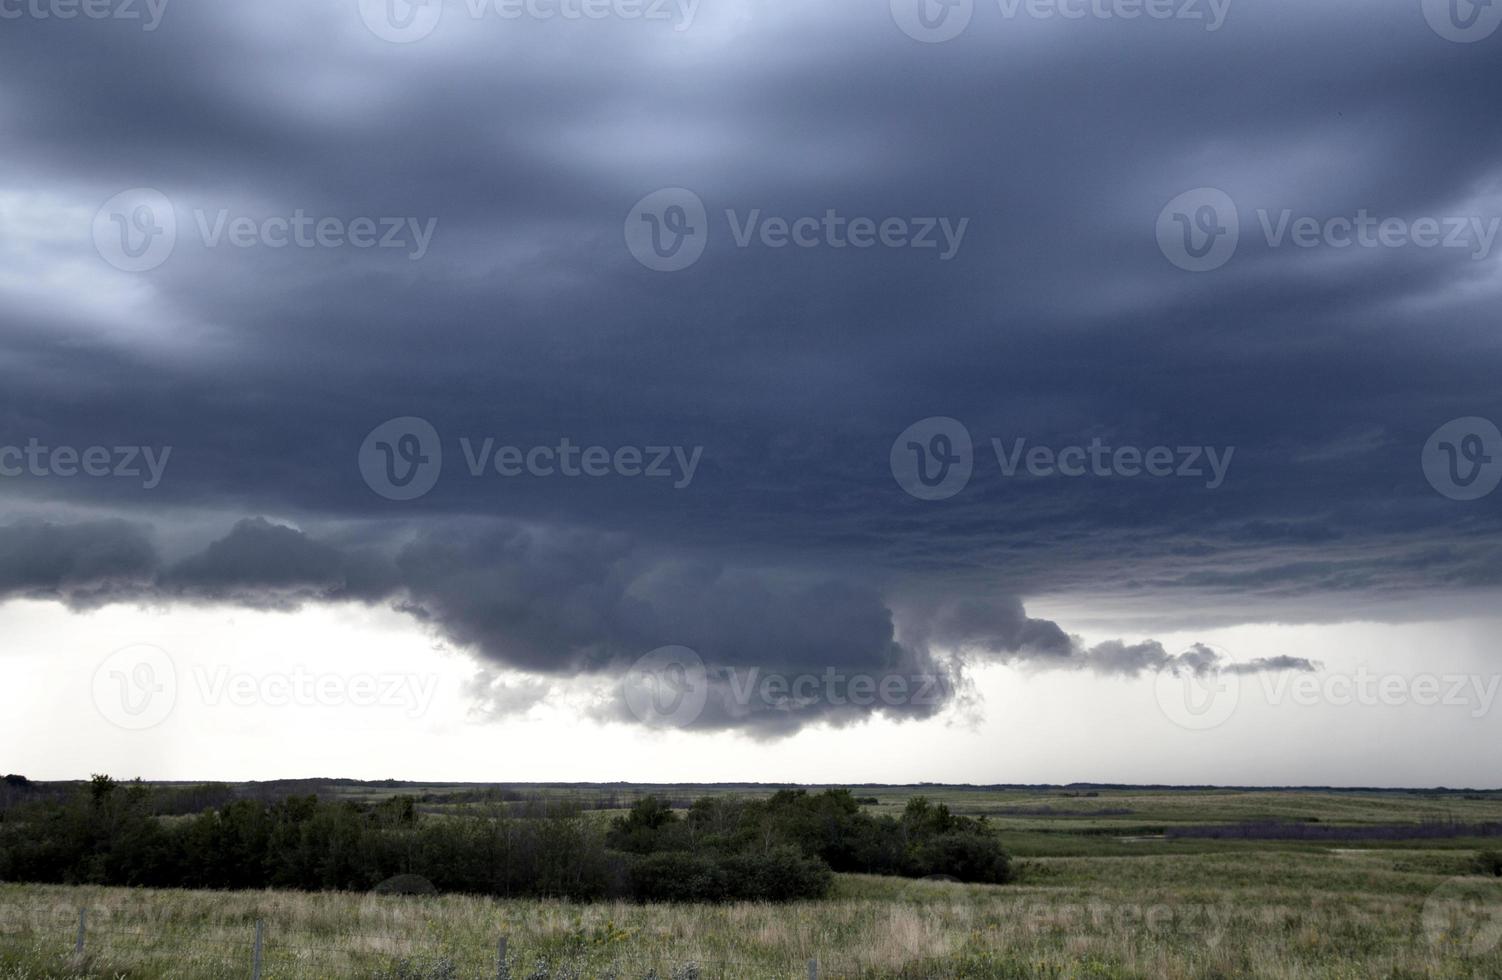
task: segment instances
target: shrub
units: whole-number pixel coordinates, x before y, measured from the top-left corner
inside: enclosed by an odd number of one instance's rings
[[[711,857],[687,852],[664,852],[642,856],[629,865],[628,880],[632,897],[640,901],[675,902],[716,902],[726,899],[726,885],[723,873]]]
[[[832,885],[833,875],[829,867],[820,860],[806,857],[790,846],[782,846],[765,853],[744,853],[723,859],[722,867],[728,883],[729,897],[741,900],[774,902],[824,897]]]
[[[934,836],[923,842],[917,850],[915,873],[925,875],[950,875],[962,881],[999,884],[1011,880],[1010,861],[994,837],[980,833],[962,832]]]
[[[657,853],[635,858],[628,871],[630,895],[638,901],[681,902],[758,901],[775,902],[824,897],[834,881],[832,872],[821,860],[806,857],[790,846],[780,846],[763,853],[744,853],[719,857],[682,851]]]
[[[1474,865],[1475,873],[1497,877],[1502,877],[1502,851],[1489,850],[1480,852],[1475,858]]]

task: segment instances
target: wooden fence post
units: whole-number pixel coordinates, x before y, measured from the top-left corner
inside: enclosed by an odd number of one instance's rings
[[[808,962],[808,980],[818,980],[818,963],[817,958],[811,958]]]
[[[252,980],[261,980],[263,951],[264,927],[264,920],[257,919],[256,924],[253,957],[253,965]]]
[[[503,935],[498,939],[497,960],[497,980],[510,980],[511,975],[509,969],[507,954],[508,946],[508,937]]]
[[[87,922],[87,909],[82,907],[79,910],[78,924],[75,947],[75,955],[81,958],[85,951]]]

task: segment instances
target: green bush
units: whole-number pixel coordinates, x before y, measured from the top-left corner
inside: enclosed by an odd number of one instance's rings
[[[648,902],[720,902],[728,897],[727,884],[724,874],[714,859],[705,855],[683,852],[661,852],[640,857],[633,861],[628,870],[629,887],[633,898]]]
[[[1497,877],[1502,877],[1502,851],[1489,850],[1480,852],[1475,858],[1474,865],[1475,873]]]
[[[804,856],[791,846],[781,846],[762,853],[746,853],[718,856],[681,851],[661,852],[635,858],[629,866],[628,879],[631,898],[645,902],[683,902],[759,901],[777,902],[824,897],[832,886],[833,874],[822,861]]]
[[[740,900],[776,902],[824,897],[832,886],[833,874],[828,865],[817,859],[806,857],[790,846],[782,846],[761,854],[745,853],[725,858],[721,865],[727,880],[730,897]]]
[[[961,881],[998,884],[1012,880],[1009,857],[1002,851],[997,840],[991,835],[969,832],[935,835],[921,844],[917,852],[915,873],[922,875],[950,875]]]

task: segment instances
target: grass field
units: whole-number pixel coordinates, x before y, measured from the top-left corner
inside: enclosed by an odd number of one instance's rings
[[[494,900],[468,897],[392,898],[348,894],[204,893],[0,884],[0,980],[45,977],[202,978],[250,975],[255,922],[265,921],[263,977],[496,977],[498,939],[506,937],[511,978],[632,977],[806,977],[808,960],[818,959],[820,977],[910,978],[929,977],[1502,977],[1502,880],[1470,874],[1471,857],[1496,840],[1391,841],[1373,844],[1155,839],[1168,826],[1282,818],[1343,825],[1502,820],[1502,801],[1454,795],[1108,790],[1088,797],[1045,791],[988,792],[925,787],[922,791],[970,815],[987,814],[1020,861],[1018,882],[995,887],[841,875],[830,899],[789,905],[655,906]],[[90,909],[85,958],[71,962],[80,906]],[[897,805],[914,789],[871,790],[879,809]]]

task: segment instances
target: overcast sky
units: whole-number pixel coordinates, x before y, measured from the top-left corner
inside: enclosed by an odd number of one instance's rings
[[[161,0],[0,0],[0,768],[39,777],[268,778],[1094,781],[1497,786],[1502,578],[1502,129],[1502,8],[1458,0],[848,0],[264,0],[254,5]]]

